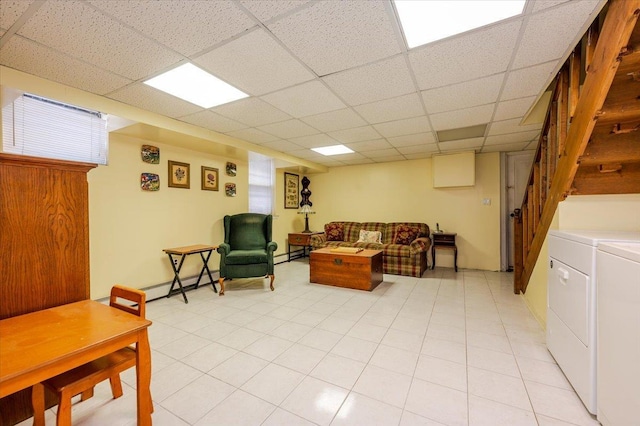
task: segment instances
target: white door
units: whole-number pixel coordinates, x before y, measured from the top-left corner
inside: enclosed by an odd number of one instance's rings
[[[535,151],[528,151],[524,152],[519,152],[507,153],[506,168],[506,189],[507,211],[502,213],[506,215],[505,222],[507,223],[506,230],[506,242],[508,265],[507,270],[512,271],[514,264],[514,258],[513,219],[510,215],[516,209],[521,207],[523,199],[527,186]]]

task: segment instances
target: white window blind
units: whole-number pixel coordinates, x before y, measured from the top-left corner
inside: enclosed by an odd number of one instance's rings
[[[106,116],[98,112],[27,94],[24,94],[5,106],[2,111],[3,127],[3,152],[32,156],[102,164],[107,164],[108,144],[108,136]]]
[[[273,159],[269,157],[251,152],[249,154],[249,212],[267,214],[272,214],[273,210],[274,178],[275,173]]]

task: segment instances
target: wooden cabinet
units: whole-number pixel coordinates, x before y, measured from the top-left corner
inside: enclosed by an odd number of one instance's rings
[[[96,164],[80,163],[13,155],[0,152],[0,261],[0,289],[2,300],[0,304],[0,319],[6,318],[90,298],[89,275],[88,184],[87,173]],[[0,400],[1,424],[14,424],[31,416],[30,390],[25,390]]]
[[[382,250],[363,250],[358,253],[345,253],[333,252],[331,248],[321,248],[310,253],[310,282],[369,291],[373,290],[378,285],[383,281],[383,257]]]

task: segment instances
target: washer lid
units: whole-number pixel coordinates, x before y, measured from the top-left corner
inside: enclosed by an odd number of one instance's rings
[[[592,246],[598,246],[600,242],[609,241],[633,241],[640,242],[640,232],[636,231],[599,230],[573,230],[565,229],[563,230],[550,230],[548,234],[560,238],[562,238]]]
[[[605,243],[599,244],[598,249],[600,251],[608,253],[633,261],[640,263],[640,242],[617,242],[615,243]]]

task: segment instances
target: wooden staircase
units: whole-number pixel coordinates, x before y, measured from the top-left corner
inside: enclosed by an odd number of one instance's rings
[[[518,294],[525,291],[559,202],[569,195],[596,194],[619,194],[640,193],[640,22],[640,0],[611,0],[583,37],[558,74],[552,86],[552,94],[521,208],[516,210],[514,216],[514,292]]]

